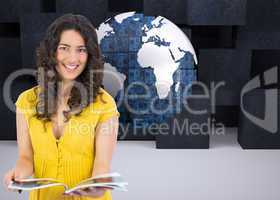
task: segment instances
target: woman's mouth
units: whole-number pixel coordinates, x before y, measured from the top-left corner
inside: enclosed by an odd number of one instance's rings
[[[64,66],[67,70],[68,71],[73,71],[80,66],[78,65],[64,65]]]

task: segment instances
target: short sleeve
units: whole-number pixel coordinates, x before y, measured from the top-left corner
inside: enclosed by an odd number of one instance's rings
[[[26,109],[28,107],[26,101],[26,96],[25,92],[24,92],[20,94],[17,99],[15,103],[16,107],[22,110]]]
[[[99,122],[104,122],[110,118],[115,116],[119,117],[120,115],[117,108],[116,103],[113,97],[111,96],[106,92],[104,94],[104,100],[107,102],[103,104],[102,107],[99,118]]]
[[[36,100],[36,98],[31,89],[30,89],[21,93],[18,97],[16,103],[15,101],[16,108],[18,108],[24,115],[27,121],[32,115],[36,114],[35,113],[35,107],[34,107]]]

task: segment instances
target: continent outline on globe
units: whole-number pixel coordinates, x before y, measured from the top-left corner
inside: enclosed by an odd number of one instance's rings
[[[197,79],[197,71],[195,65],[197,65],[197,60],[195,52],[188,38],[177,26],[167,19],[161,16],[156,17],[150,16],[144,16],[143,14],[134,12],[127,12],[108,19],[99,26],[97,30],[99,42],[105,59],[103,84],[108,91],[117,101],[119,111],[125,113],[133,122],[136,119],[143,119],[137,125],[146,127],[153,123],[160,123],[165,121],[176,113],[180,112],[184,92],[181,92]],[[145,88],[149,94],[147,98],[129,99],[130,96],[142,96],[145,92]],[[137,82],[146,84],[142,88],[136,84]],[[165,110],[165,113],[155,112],[157,110]],[[121,122],[129,121],[124,116]],[[170,107],[171,103],[171,109],[164,109]],[[130,91],[125,90],[129,88]]]

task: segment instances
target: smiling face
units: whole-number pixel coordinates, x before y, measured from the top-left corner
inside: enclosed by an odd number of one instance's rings
[[[80,33],[74,30],[66,30],[61,33],[60,41],[57,48],[56,53],[56,58],[57,62],[56,69],[62,81],[66,82],[75,80],[82,72],[84,69],[86,65],[88,57],[88,55],[84,40]]]

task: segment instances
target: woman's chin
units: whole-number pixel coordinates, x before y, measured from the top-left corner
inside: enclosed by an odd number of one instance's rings
[[[77,77],[75,76],[63,76],[62,79],[63,82],[71,82],[75,80],[76,80]]]
[[[64,72],[62,76],[62,79],[68,81],[73,81],[78,77],[79,73],[70,73]]]

